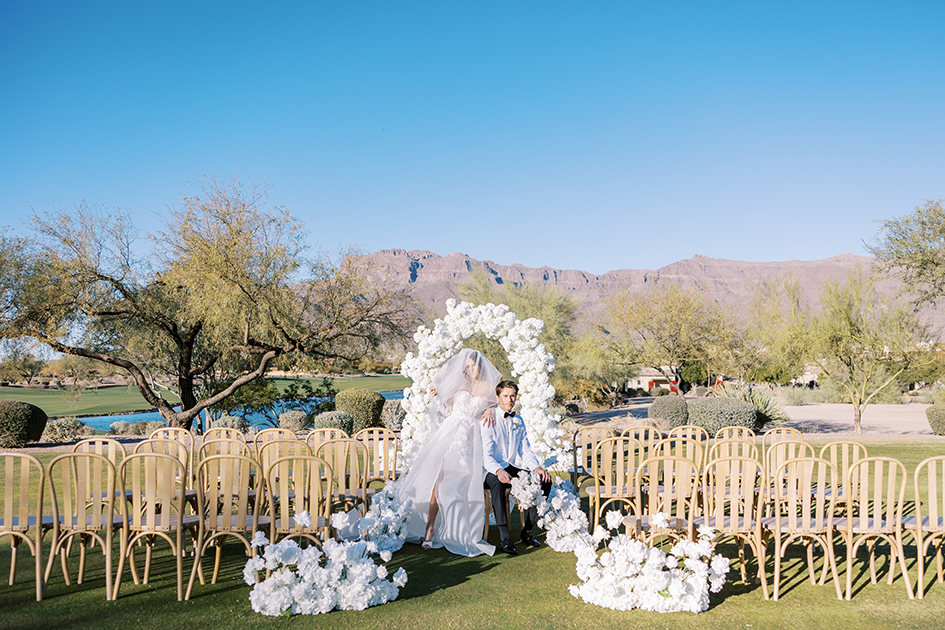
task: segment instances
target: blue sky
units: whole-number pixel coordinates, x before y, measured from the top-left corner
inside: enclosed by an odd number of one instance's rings
[[[812,260],[849,252],[862,254],[880,220],[907,213],[926,199],[945,197],[945,4],[936,2],[380,2],[228,3],[0,2],[0,223],[22,230],[32,208],[66,207],[76,201],[131,210],[139,227],[151,230],[203,174],[269,181],[271,200],[307,222],[313,245],[331,250],[352,244],[366,251],[396,248],[465,253],[480,260],[601,272],[623,268],[655,268],[695,254],[749,261]]]

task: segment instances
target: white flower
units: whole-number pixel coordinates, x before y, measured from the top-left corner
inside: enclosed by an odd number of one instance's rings
[[[269,544],[269,541],[262,531],[255,532],[251,542],[251,548],[263,547]]]
[[[651,527],[658,528],[667,528],[669,525],[669,516],[665,513],[660,512],[651,516],[650,521]]]
[[[310,527],[312,522],[311,517],[307,511],[301,511],[296,513],[293,517],[293,519],[298,526],[305,527]]]
[[[606,521],[608,529],[617,529],[622,522],[624,517],[619,511],[613,510],[607,512],[605,516]]]

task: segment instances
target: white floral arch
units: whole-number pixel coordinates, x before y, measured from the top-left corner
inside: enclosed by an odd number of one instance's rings
[[[546,467],[566,461],[561,442],[562,430],[557,426],[561,416],[548,414],[548,403],[554,398],[555,390],[549,383],[548,375],[554,368],[554,360],[537,338],[544,329],[542,320],[532,318],[522,321],[505,305],[488,304],[479,306],[451,299],[446,302],[448,315],[435,321],[433,330],[421,325],[413,337],[419,347],[417,354],[408,353],[401,367],[401,374],[413,380],[412,386],[404,390],[402,405],[406,412],[401,435],[404,464],[409,468],[432,427],[426,425],[423,419],[431,399],[429,388],[438,369],[461,349],[465,340],[476,335],[481,335],[499,342],[507,353],[512,367],[512,377],[517,379],[522,416],[533,450]]]

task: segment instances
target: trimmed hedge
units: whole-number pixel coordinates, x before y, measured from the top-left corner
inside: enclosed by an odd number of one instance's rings
[[[381,416],[385,399],[381,394],[364,388],[352,388],[338,393],[335,397],[335,409],[350,414],[354,419],[354,424],[352,428],[352,434],[366,428],[382,427]]]
[[[230,415],[224,411],[217,419],[212,421],[211,427],[229,428],[236,429],[245,434],[249,429],[249,423],[241,416],[235,415]]]
[[[46,426],[48,418],[45,412],[37,406],[25,402],[9,401],[0,401],[0,448],[20,448],[31,442],[38,442],[41,438]]]
[[[653,419],[662,419],[668,422],[669,428],[673,428],[685,425],[689,423],[689,411],[687,403],[681,396],[675,395],[658,397],[650,406],[648,410],[648,418]]]
[[[712,397],[692,400],[688,403],[689,419],[689,424],[702,427],[712,435],[724,427],[733,426],[747,427],[755,430],[757,421],[757,413],[755,407],[749,403],[731,398]]]
[[[53,420],[48,422],[41,438],[42,442],[55,443],[60,443],[73,442],[77,440],[93,434],[94,430],[80,421],[74,416],[68,416],[57,420]]]
[[[342,411],[329,411],[317,415],[313,420],[313,429],[330,428],[334,428],[343,430],[349,435],[353,435],[354,417],[349,413]]]
[[[934,404],[926,409],[926,415],[933,434],[938,435],[945,435],[945,405]]]
[[[384,427],[392,431],[398,431],[402,429],[403,421],[406,416],[406,412],[403,408],[400,400],[385,400],[382,411],[381,420]]]
[[[280,414],[278,421],[279,421],[279,428],[290,430],[297,433],[301,432],[306,426],[308,418],[306,413],[301,410],[293,409]]]

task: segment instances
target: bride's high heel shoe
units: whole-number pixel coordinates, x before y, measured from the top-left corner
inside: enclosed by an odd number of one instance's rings
[[[427,527],[424,540],[422,541],[421,548],[424,550],[428,550],[432,549],[433,545],[432,540],[434,533],[434,529],[432,525]]]

